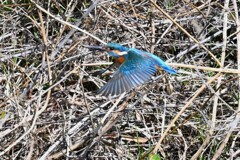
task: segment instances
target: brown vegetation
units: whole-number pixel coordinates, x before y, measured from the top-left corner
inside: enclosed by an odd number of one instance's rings
[[[149,159],[153,156],[158,159],[233,159],[240,156],[240,131],[239,127],[240,113],[239,91],[240,87],[240,5],[238,0],[212,1],[167,0],[155,3],[155,1],[125,0],[117,1],[97,0],[93,3],[87,0],[81,1],[32,1],[8,1],[0,2],[0,96],[0,159],[139,159]],[[170,75],[164,72],[158,74],[148,83],[120,96],[104,98],[94,92],[105,84],[110,78],[112,70],[101,76],[94,74],[112,63],[112,59],[105,53],[89,51],[84,45],[103,45],[109,42],[114,42],[151,52],[161,57],[178,71],[178,75]]]

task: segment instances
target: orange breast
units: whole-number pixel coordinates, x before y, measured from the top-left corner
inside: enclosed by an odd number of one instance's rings
[[[125,60],[123,56],[120,57],[115,59],[115,63],[116,62],[120,64],[124,63]]]

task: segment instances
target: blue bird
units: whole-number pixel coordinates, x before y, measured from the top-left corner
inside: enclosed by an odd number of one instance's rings
[[[109,80],[97,93],[105,96],[114,95],[118,95],[122,93],[127,92],[136,87],[150,80],[152,76],[156,73],[158,69],[162,68],[167,72],[172,74],[176,74],[177,72],[169,66],[159,57],[151,53],[133,48],[128,48],[116,43],[108,43],[107,45],[102,47],[100,46],[88,46],[88,48],[98,50],[105,51],[111,56],[115,58],[115,62],[119,63],[121,65],[118,69],[113,75],[112,79]]]

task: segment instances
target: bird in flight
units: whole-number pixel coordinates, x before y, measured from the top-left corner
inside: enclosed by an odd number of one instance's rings
[[[119,44],[115,43],[109,43],[105,46],[87,46],[87,48],[95,50],[105,51],[111,56],[115,58],[116,63],[121,64],[117,70],[113,75],[113,76],[103,87],[98,90],[98,94],[105,96],[114,95],[118,95],[122,93],[127,92],[136,87],[150,80],[153,75],[157,72],[157,70],[161,68],[167,72],[172,74],[176,74],[177,72],[169,66],[159,57],[151,53],[133,48],[128,48]]]

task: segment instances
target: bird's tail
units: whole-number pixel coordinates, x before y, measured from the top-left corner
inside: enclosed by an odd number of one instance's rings
[[[160,68],[161,67],[162,68],[167,72],[171,74],[177,74],[177,71],[173,69],[168,65],[161,59],[158,57],[154,55],[154,56],[157,60],[157,62]]]
[[[177,71],[173,69],[165,63],[164,65],[161,65],[161,69],[162,68],[167,72],[173,74],[177,74]]]

